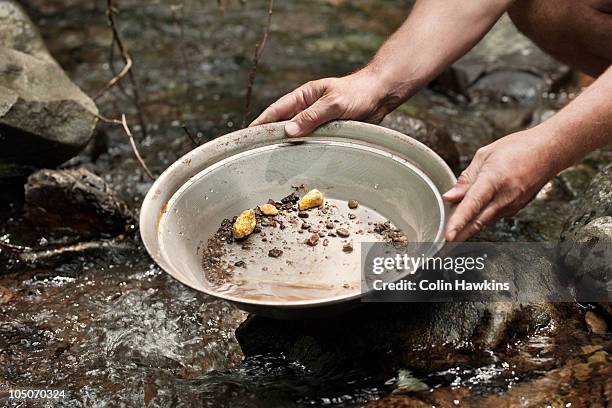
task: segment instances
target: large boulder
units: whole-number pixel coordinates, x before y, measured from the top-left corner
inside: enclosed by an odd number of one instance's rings
[[[98,111],[94,102],[75,85],[48,52],[36,28],[20,6],[9,0],[0,0],[0,184],[6,183],[8,179],[16,179],[23,178],[35,168],[56,166],[79,152],[90,140],[97,122]]]

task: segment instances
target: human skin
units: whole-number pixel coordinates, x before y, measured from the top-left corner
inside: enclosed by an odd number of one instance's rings
[[[528,34],[529,18],[525,11],[534,8],[533,1],[487,0],[466,2],[459,0],[418,0],[404,24],[386,41],[366,67],[343,78],[327,78],[307,83],[270,105],[250,126],[289,119],[285,127],[286,134],[293,137],[306,135],[322,124],[335,119],[352,119],[378,123],[390,112],[428,83],[478,42],[490,29],[504,12],[510,8],[512,18],[519,22],[518,27]],[[569,53],[555,44],[555,55],[570,63],[575,60],[585,61],[581,68],[599,77],[588,89],[550,119],[530,129],[508,135],[478,150],[468,168],[461,174],[455,187],[444,194],[445,200],[459,204],[446,225],[446,240],[462,242],[499,217],[511,215],[528,203],[549,179],[591,151],[612,142],[612,70],[608,53],[612,53],[612,47],[602,39],[612,28],[612,16],[596,10],[583,24],[572,23],[571,27],[582,32],[573,34],[582,41],[592,32],[595,44],[585,51],[584,59],[576,58],[576,48]],[[550,16],[551,7],[534,11],[544,22],[556,26],[563,26],[564,19],[581,20],[575,15],[561,15],[559,22]],[[546,41],[541,38],[539,44],[544,47]],[[551,49],[556,38],[550,37]],[[564,35],[561,29],[556,35]]]

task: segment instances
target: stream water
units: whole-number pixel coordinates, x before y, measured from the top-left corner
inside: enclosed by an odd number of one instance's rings
[[[538,328],[506,350],[475,355],[420,353],[417,345],[403,361],[373,370],[365,354],[354,356],[355,364],[345,371],[324,373],[283,352],[251,353],[245,358],[233,332],[248,316],[227,303],[193,291],[177,282],[154,265],[135,234],[117,245],[73,256],[56,265],[0,272],[0,355],[0,384],[16,387],[52,387],[69,389],[69,397],[48,406],[157,406],[262,407],[351,406],[383,398],[400,384],[409,390],[468,387],[476,394],[496,394],[562,364],[562,358],[586,347],[607,348],[610,344],[568,327],[567,338],[575,338],[575,343],[550,337],[546,327]],[[105,117],[116,117],[126,112],[143,157],[156,175],[194,146],[181,127],[185,124],[201,143],[241,127],[245,121],[245,91],[254,45],[261,37],[267,13],[267,1],[225,1],[222,13],[216,1],[120,0],[117,18],[119,30],[132,57],[148,134],[144,138],[132,101],[130,86],[126,80],[96,101]],[[257,112],[279,96],[307,80],[346,73],[359,67],[404,18],[411,2],[398,0],[320,1],[275,1],[271,32],[255,82],[252,112]],[[69,75],[89,95],[95,94],[113,76],[109,64],[110,31],[105,19],[105,2],[86,0],[27,0],[23,1],[51,51]],[[477,147],[518,126],[512,118],[528,116],[527,123],[539,120],[562,105],[572,90],[538,98],[536,104],[493,107],[426,89],[401,108],[401,113],[431,111],[435,122],[445,122],[464,167]],[[481,238],[497,240],[556,240],[576,197],[600,163],[610,159],[604,151],[558,178],[528,208],[512,220],[500,221]],[[136,212],[151,183],[138,164],[121,129],[104,124],[99,133],[97,147],[71,160],[66,166],[84,165],[103,177]],[[0,234],[12,243],[46,248],[60,242],[21,230],[19,203],[3,211]],[[122,67],[115,51],[116,70]],[[597,373],[590,380],[603,383]]]

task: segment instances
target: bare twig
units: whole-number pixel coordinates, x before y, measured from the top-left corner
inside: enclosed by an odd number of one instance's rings
[[[144,161],[138,150],[131,131],[127,123],[125,114],[121,114],[121,120],[108,118],[103,116],[99,114],[96,114],[96,117],[106,123],[121,125],[123,129],[128,137],[132,149],[137,160],[143,169],[150,178],[154,180],[155,178]]]
[[[183,125],[182,127],[184,131],[189,138],[196,147],[200,145],[188,128],[186,125]]]
[[[268,36],[269,36],[271,25],[271,20],[273,12],[273,0],[269,0],[268,5],[268,16],[265,28],[260,42],[255,45],[251,67],[249,71],[245,99],[245,112],[243,122],[243,127],[246,126],[247,120],[251,114],[251,103],[254,83],[256,78],[258,64],[264,50]]]
[[[133,70],[133,61],[123,43],[116,25],[115,16],[117,11],[114,5],[114,0],[107,0],[107,19],[113,35],[113,41],[110,47],[114,47],[115,43],[119,50],[124,63],[124,67],[119,74],[116,74],[102,91],[97,93],[96,97],[100,96],[114,85],[120,82],[121,79],[127,75],[131,85],[132,90],[133,102],[137,111],[138,118],[142,133],[145,138],[147,134],[145,121],[142,111],[139,91]],[[111,57],[111,64],[113,62]]]
[[[128,72],[132,66],[132,58],[128,55],[127,62],[119,73],[115,74],[115,76],[101,89],[96,93],[93,99],[96,100],[123,79]]]
[[[145,163],[140,154],[135,143],[134,139],[126,120],[125,114],[122,114],[122,120],[121,118],[122,125],[125,131],[128,136],[131,146],[137,159],[147,174],[151,179],[156,179]]]

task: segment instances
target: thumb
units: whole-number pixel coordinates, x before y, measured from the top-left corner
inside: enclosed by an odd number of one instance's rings
[[[311,132],[321,125],[339,117],[337,110],[334,106],[323,98],[321,98],[309,107],[295,116],[292,120],[285,125],[285,131],[288,136],[292,137],[303,136]]]
[[[484,161],[481,154],[476,154],[469,166],[463,171],[457,180],[457,183],[449,190],[443,194],[443,199],[447,201],[456,203],[463,199],[471,185],[475,182]]]

